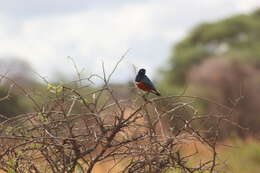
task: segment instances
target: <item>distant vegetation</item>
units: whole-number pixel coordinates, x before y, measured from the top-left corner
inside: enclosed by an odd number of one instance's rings
[[[170,62],[170,70],[164,72],[164,78],[160,85],[164,89],[165,93],[181,93],[187,88],[186,94],[202,96],[218,102],[228,106],[236,106],[236,121],[243,126],[249,128],[249,131],[243,131],[229,127],[224,127],[225,131],[229,131],[228,135],[237,135],[241,136],[252,135],[256,136],[260,131],[260,109],[259,105],[260,101],[260,28],[260,9],[250,14],[237,15],[212,23],[204,23],[192,29],[190,33],[182,40],[178,44],[173,47],[169,62]],[[217,107],[201,103],[202,109],[211,112],[215,112]]]
[[[258,10],[253,13],[246,15],[239,15],[228,18],[217,22],[211,23],[204,23],[192,29],[190,33],[173,48],[171,58],[170,56],[171,69],[165,73],[167,75],[165,79],[170,83],[174,85],[183,85],[187,84],[188,80],[188,74],[194,65],[197,65],[209,58],[222,58],[229,59],[240,62],[253,64],[252,65],[257,68],[260,68],[260,10]]]

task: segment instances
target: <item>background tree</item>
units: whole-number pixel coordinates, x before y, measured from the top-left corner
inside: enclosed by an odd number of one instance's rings
[[[201,24],[193,29],[188,36],[181,41],[173,48],[172,53],[170,57],[170,70],[165,73],[167,75],[166,80],[171,83],[174,83],[174,85],[182,85],[186,84],[187,80],[186,76],[190,68],[194,65],[198,64],[207,58],[212,57],[222,57],[226,58],[239,60],[244,61],[248,63],[254,63],[256,67],[260,67],[260,10],[258,10],[253,13],[246,15],[238,15],[219,21],[212,23],[205,23]]]
[[[256,134],[260,129],[257,125],[260,121],[259,117],[260,113],[257,104],[260,97],[257,93],[260,92],[259,84],[260,60],[260,9],[252,13],[233,16],[213,23],[204,23],[192,29],[190,33],[173,48],[170,58],[170,70],[164,72],[165,77],[162,82],[167,91],[173,92],[168,88],[180,88],[183,90],[188,86],[188,92],[214,100],[228,106],[237,106],[237,121],[244,126],[250,127],[252,134]],[[203,108],[213,113],[216,108],[202,103]],[[240,136],[244,134],[238,130]],[[242,96],[243,100],[241,101]]]
[[[1,116],[0,121],[3,121],[9,118],[16,116],[20,114],[26,113],[30,110],[33,110],[32,106],[28,101],[28,100],[17,87],[13,87],[14,85],[13,81],[14,82],[21,87],[25,87],[28,92],[32,92],[34,88],[38,88],[41,84],[38,83],[33,76],[33,70],[31,66],[25,61],[19,58],[15,57],[5,57],[7,58],[2,58],[0,61],[0,84],[1,82],[0,89],[0,112]]]

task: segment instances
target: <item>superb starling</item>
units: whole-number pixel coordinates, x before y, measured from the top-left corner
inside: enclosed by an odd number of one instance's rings
[[[138,88],[149,93],[151,92],[152,93],[158,96],[160,96],[160,94],[158,90],[156,89],[154,85],[149,78],[145,75],[146,71],[145,69],[140,69],[135,79],[136,84]]]

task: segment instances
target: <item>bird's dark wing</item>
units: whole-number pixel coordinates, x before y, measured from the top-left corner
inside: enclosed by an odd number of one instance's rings
[[[142,81],[146,86],[148,88],[151,90],[157,91],[151,80],[145,75],[144,76],[142,79]]]

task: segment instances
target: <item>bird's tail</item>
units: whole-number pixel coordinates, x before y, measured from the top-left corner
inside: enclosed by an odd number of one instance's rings
[[[151,92],[156,95],[159,96],[161,96],[160,92],[156,90],[152,90]]]

